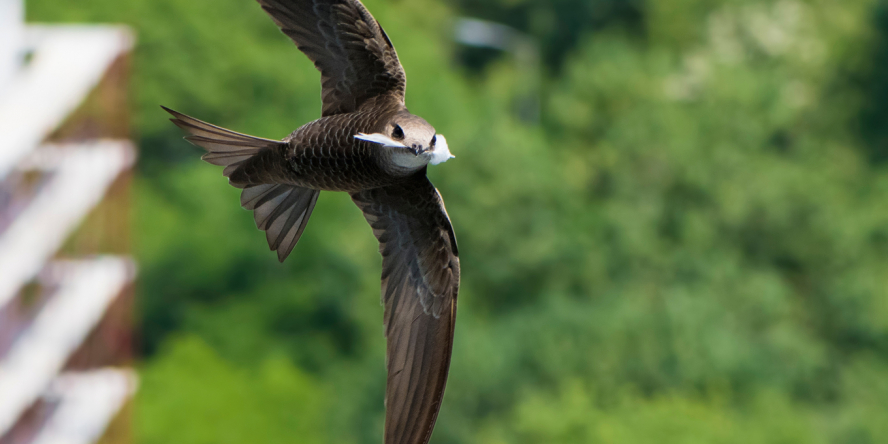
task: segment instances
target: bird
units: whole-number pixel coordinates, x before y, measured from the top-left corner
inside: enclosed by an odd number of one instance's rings
[[[174,124],[189,134],[184,139],[206,150],[201,159],[224,168],[222,172],[232,186],[241,189],[240,205],[253,213],[256,224],[281,263],[287,258],[303,234],[321,191],[347,192],[362,212],[377,239],[382,259],[381,294],[386,342],[385,444],[424,444],[429,441],[440,409],[451,362],[460,274],[457,240],[440,194],[427,177],[428,165],[437,165],[453,158],[446,140],[425,119],[409,112],[405,104],[406,75],[390,38],[360,0],[257,0],[260,6],[321,72],[321,118],[303,125],[281,141],[255,137],[216,126],[164,107]]]

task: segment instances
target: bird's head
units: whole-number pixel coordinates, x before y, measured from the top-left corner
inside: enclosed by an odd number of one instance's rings
[[[369,134],[360,133],[354,136],[357,139],[374,143],[382,146],[390,150],[392,162],[399,167],[411,170],[420,168],[430,163],[434,165],[442,163],[454,157],[450,152],[445,137],[436,133],[434,128],[421,117],[403,111],[393,116],[380,131]]]

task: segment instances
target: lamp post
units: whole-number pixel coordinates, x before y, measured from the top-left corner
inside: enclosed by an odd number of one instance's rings
[[[540,50],[536,40],[521,32],[503,24],[472,18],[457,18],[454,29],[454,37],[457,42],[469,46],[499,50],[512,54],[518,71],[523,77],[523,88],[518,93],[518,100],[516,105],[518,117],[525,122],[538,123],[540,116],[540,101],[541,77]]]

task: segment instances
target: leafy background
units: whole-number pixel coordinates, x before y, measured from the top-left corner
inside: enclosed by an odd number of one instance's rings
[[[410,0],[366,0],[396,44],[409,77],[408,106],[446,135],[457,158],[429,172],[447,202],[460,243],[463,281],[452,373],[433,443],[888,443],[888,28],[886,0]],[[323,193],[304,237],[287,264],[279,265],[218,170],[201,162],[158,106],[162,104],[226,127],[266,137],[281,137],[319,115],[319,75],[255,4],[247,0],[29,0],[28,16],[31,21],[128,23],[138,32],[132,80],[132,111],[141,154],[133,223],[142,275],[139,283],[143,382],[135,410],[136,440],[139,444],[374,443],[382,438],[385,348],[378,297],[380,260],[369,227],[345,194]],[[463,15],[509,24],[535,38],[541,51],[538,122],[517,118],[516,106],[528,93],[528,71],[511,56],[473,52],[452,42],[453,20]]]

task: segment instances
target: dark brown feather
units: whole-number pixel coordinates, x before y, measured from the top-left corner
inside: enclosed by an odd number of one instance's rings
[[[455,237],[440,195],[422,171],[405,183],[353,193],[352,198],[364,214],[379,242],[383,259],[382,286],[385,332],[387,339],[387,371],[385,444],[424,444],[428,442],[440,408],[450,364],[459,280],[459,261]]]
[[[209,151],[201,158],[209,163],[225,167],[223,173],[234,187],[242,188],[241,203],[244,208],[253,211],[257,227],[265,232],[269,247],[277,252],[279,261],[283,262],[295,246],[302,234],[313,210],[319,194],[318,190],[279,182],[286,179],[288,172],[283,156],[289,146],[287,142],[254,137],[225,129],[199,120],[167,108],[162,108],[174,116],[172,122],[191,134],[184,138],[194,144],[202,147]]]
[[[266,232],[267,241],[270,249],[277,252],[279,261],[283,262],[298,242],[307,224],[319,196],[320,192],[316,190],[282,184],[264,184],[248,186],[244,188],[241,195],[241,205],[246,209],[254,211],[254,218],[258,228]]]
[[[355,111],[371,99],[384,97],[403,104],[406,85],[406,76],[391,42],[380,25],[359,0],[257,0],[279,27],[315,65],[322,75],[322,115],[327,116]]]
[[[190,143],[208,150],[202,159],[214,165],[224,166],[223,175],[228,178],[246,161],[260,154],[287,148],[286,142],[250,136],[207,123],[165,107],[160,106],[174,117],[170,121],[191,135],[185,137]]]

